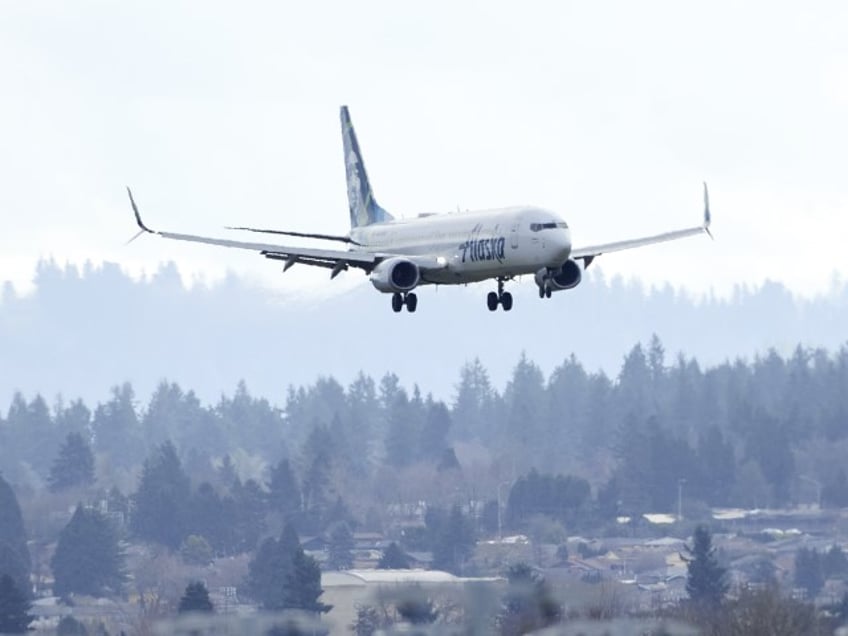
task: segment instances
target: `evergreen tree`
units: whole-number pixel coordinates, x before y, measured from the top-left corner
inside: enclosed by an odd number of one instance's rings
[[[216,475],[216,480],[219,485],[226,489],[232,489],[239,480],[238,474],[235,466],[232,461],[230,454],[225,454],[221,461],[221,465],[217,468]]]
[[[71,519],[60,534],[56,549],[51,564],[55,579],[54,594],[63,597],[73,593],[100,596],[106,594],[121,594],[126,578],[124,561],[125,557],[116,530],[107,518],[96,510],[79,505]]]
[[[415,410],[412,406],[405,391],[400,387],[395,394],[386,412],[387,427],[384,441],[386,453],[386,463],[392,466],[399,467],[408,465],[413,462],[416,457],[416,447],[419,437]]]
[[[710,505],[722,505],[728,503],[728,496],[735,479],[735,458],[732,444],[725,439],[720,429],[716,426],[712,426],[699,436],[697,455],[700,470],[696,482],[686,485],[697,493]]]
[[[446,471],[461,470],[461,466],[453,448],[446,448],[442,453],[437,466],[437,472],[441,473]]]
[[[147,447],[151,448],[166,441],[171,440],[188,455],[190,448],[206,459],[227,449],[227,442],[224,438],[224,429],[219,426],[213,426],[214,416],[211,411],[203,407],[193,391],[184,392],[177,384],[161,381],[152,396],[142,419],[141,424]]]
[[[447,406],[442,402],[433,401],[432,397],[428,396],[425,408],[425,419],[421,430],[420,453],[425,459],[438,460],[448,447],[447,437],[451,426],[451,417]]]
[[[693,540],[693,547],[686,546],[687,556],[687,577],[686,590],[692,602],[704,608],[714,608],[721,604],[729,588],[726,578],[726,569],[719,564],[715,554],[715,549],[712,545],[712,537],[706,526],[700,524],[695,528]]]
[[[236,510],[236,518],[234,532],[236,551],[241,552],[249,551],[255,548],[260,536],[265,532],[267,504],[266,494],[255,480],[249,479],[243,484],[237,480],[232,489]]]
[[[302,485],[302,491],[303,509],[307,516],[307,520],[315,532],[321,528],[332,499],[331,473],[336,449],[334,440],[327,427],[322,425],[316,425],[312,429],[301,453],[302,465],[306,468]]]
[[[580,478],[569,476],[541,474],[534,469],[525,476],[519,477],[510,490],[506,512],[507,524],[514,528],[524,527],[534,515],[545,515],[566,523],[574,522],[590,498],[590,487],[587,481]]]
[[[293,570],[291,576],[287,582],[287,586],[294,603],[293,608],[309,612],[320,613],[328,612],[333,607],[317,600],[323,593],[321,586],[321,571],[318,563],[312,556],[307,556],[299,545],[292,558]]]
[[[29,584],[31,565],[30,555],[27,546],[27,540],[20,508],[18,501],[10,485],[0,476],[0,575],[7,574],[11,576],[18,589],[28,595],[30,590]]]
[[[183,595],[180,600],[178,609],[178,613],[199,612],[210,613],[214,612],[214,607],[210,599],[208,590],[202,582],[196,581],[188,584]]]
[[[4,574],[0,576],[0,634],[19,634],[26,633],[33,618],[29,613],[31,605],[26,594],[17,587],[11,576]]]
[[[377,566],[378,569],[410,569],[410,563],[407,556],[396,542],[391,542],[387,548],[383,552]]]
[[[448,513],[437,510],[428,510],[425,520],[429,529],[433,536],[433,568],[447,571],[456,574],[461,574],[464,563],[471,553],[475,544],[474,530],[470,520],[463,515],[462,511],[458,505],[454,505]]]
[[[42,396],[38,395],[27,404],[22,395],[17,393],[9,410],[7,423],[11,433],[9,441],[13,455],[18,462],[25,462],[34,469],[40,477],[46,477],[49,472],[49,462],[57,451],[59,444],[55,426],[46,402]]]
[[[317,601],[323,592],[320,583],[320,568],[315,560],[304,553],[292,524],[287,524],[279,540],[268,538],[261,545],[254,558],[249,564],[247,585],[253,598],[265,609],[275,611],[287,609],[297,609],[313,612],[327,612],[332,607]]]
[[[235,501],[230,497],[221,497],[208,482],[204,482],[191,497],[189,505],[189,514],[187,520],[186,532],[202,536],[207,540],[216,554],[234,554],[237,550],[235,532],[237,511]]]
[[[289,519],[300,512],[302,503],[300,488],[293,470],[288,459],[284,459],[271,469],[268,498],[269,506],[272,511],[280,513],[284,519]]]
[[[281,556],[278,540],[272,537],[267,537],[260,545],[254,557],[249,564],[246,586],[251,597],[265,609],[277,609],[282,607],[285,601],[282,595],[282,582],[287,573],[286,567],[290,567]]]
[[[346,422],[348,430],[348,452],[351,462],[351,468],[359,474],[365,474],[370,466],[371,445],[374,438],[374,424],[379,418],[379,405],[377,400],[374,380],[360,372],[348,389],[347,396],[347,413]]]
[[[55,492],[79,486],[87,486],[94,483],[94,457],[90,447],[79,432],[73,432],[68,434],[51,468],[48,481],[51,492]]]
[[[0,575],[8,575],[13,579],[17,588],[29,595],[31,592],[32,587],[30,583],[30,570],[23,557],[7,543],[0,543]]]
[[[460,380],[456,388],[456,396],[453,403],[452,414],[453,429],[458,439],[466,440],[475,438],[486,439],[491,422],[490,416],[493,414],[495,394],[486,371],[479,359],[475,358],[473,362],[466,363],[460,371]]]
[[[549,429],[545,416],[545,396],[544,377],[538,366],[527,358],[523,351],[519,360],[513,371],[513,374],[505,390],[504,396],[506,419],[504,428],[501,432],[502,438],[498,442],[511,456],[520,468],[527,468],[535,463],[535,458],[545,453],[548,442],[545,432]]]
[[[145,461],[138,489],[134,495],[135,507],[131,522],[132,529],[139,538],[154,541],[174,549],[178,548],[186,533],[186,519],[190,498],[190,482],[182,467],[173,444],[166,442],[159,447],[150,459]]]
[[[131,385],[127,383],[112,388],[112,397],[107,403],[98,405],[95,411],[92,423],[96,450],[106,454],[115,465],[128,468],[138,463],[143,457],[146,449],[139,420],[134,405],[135,395]]]
[[[338,495],[333,505],[328,511],[326,517],[326,522],[328,526],[332,526],[338,523],[346,523],[352,531],[358,524],[353,515],[341,496]]]
[[[91,421],[92,413],[80,398],[76,400],[66,407],[62,402],[60,398],[55,410],[55,429],[57,436],[67,436],[68,433],[80,433],[87,436],[91,428]]]
[[[821,590],[824,584],[824,577],[822,566],[821,557],[816,549],[803,547],[796,552],[794,564],[795,568],[794,580],[797,586],[805,589],[810,598],[814,599]]]
[[[334,525],[329,534],[328,559],[327,565],[329,569],[338,570],[349,569],[353,567],[353,554],[354,542],[353,535],[348,524],[343,521]]]

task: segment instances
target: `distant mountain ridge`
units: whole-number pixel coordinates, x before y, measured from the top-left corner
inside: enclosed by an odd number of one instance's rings
[[[387,297],[361,287],[321,301],[310,302],[251,285],[232,275],[218,285],[185,288],[173,263],[165,264],[152,276],[137,282],[112,262],[83,269],[43,261],[38,268],[35,292],[20,298],[8,283],[0,295],[0,404],[8,404],[14,391],[95,401],[105,399],[110,387],[127,379],[132,383],[144,401],[163,377],[193,388],[203,401],[214,402],[244,378],[250,390],[281,405],[287,386],[308,384],[323,374],[348,384],[360,370],[377,378],[388,372],[396,373],[404,385],[420,384],[422,390],[451,401],[462,364],[479,357],[499,391],[523,352],[547,373],[573,352],[588,370],[601,368],[614,377],[631,346],[657,333],[670,357],[680,352],[706,366],[741,357],[750,358],[773,347],[785,355],[798,344],[833,349],[848,341],[848,285],[835,285],[829,296],[798,300],[780,283],[768,282],[755,290],[739,289],[727,300],[711,298],[695,301],[669,287],[646,292],[637,284],[603,280],[597,273],[587,276],[579,287],[541,302],[529,281],[511,286],[516,302],[514,311],[490,313],[485,306],[486,284],[466,288],[422,289],[418,313],[393,315]]]

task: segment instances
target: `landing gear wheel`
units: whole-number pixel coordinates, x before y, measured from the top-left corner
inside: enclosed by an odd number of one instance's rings
[[[415,313],[417,306],[417,295],[414,293],[409,293],[406,295],[405,302],[406,306],[409,313]]]
[[[513,304],[513,298],[511,292],[504,292],[500,298],[500,302],[502,306],[504,311],[511,311]]]
[[[490,311],[494,311],[497,309],[499,302],[498,294],[495,292],[490,292],[487,296],[487,306]]]
[[[545,297],[549,299],[550,298],[551,298],[552,291],[550,287],[546,287],[545,292]]]
[[[540,286],[539,289],[539,298],[544,298],[545,296],[545,291],[544,287]]]
[[[392,296],[392,308],[395,313],[400,312],[403,306],[404,302],[402,297],[400,293],[394,293]]]

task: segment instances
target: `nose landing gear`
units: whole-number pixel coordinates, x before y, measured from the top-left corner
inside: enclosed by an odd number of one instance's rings
[[[504,282],[508,279],[502,278],[498,278],[498,292],[490,292],[487,296],[487,306],[490,311],[496,311],[499,304],[502,306],[504,311],[511,311],[513,304],[513,298],[511,293],[504,291]]]
[[[415,313],[417,306],[417,296],[414,292],[409,292],[401,294],[396,292],[392,296],[392,308],[395,313],[399,313],[405,305],[409,313]]]

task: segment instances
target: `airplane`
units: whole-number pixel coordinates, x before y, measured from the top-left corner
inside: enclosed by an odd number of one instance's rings
[[[415,312],[418,304],[416,289],[421,286],[467,284],[493,279],[498,288],[487,295],[487,309],[510,311],[513,306],[513,295],[504,289],[505,283],[523,275],[533,275],[540,298],[550,298],[552,293],[577,287],[585,270],[599,255],[707,233],[712,238],[708,189],[704,182],[704,211],[702,225],[639,238],[582,247],[572,245],[570,229],[564,219],[552,211],[533,206],[518,206],[496,209],[439,214],[424,214],[408,219],[396,219],[378,204],[368,178],[360,149],[347,106],[342,106],[340,112],[351,231],[345,236],[238,226],[225,229],[347,243],[348,249],[321,249],[215,238],[150,229],[143,221],[129,186],[127,191],[139,230],[132,240],[145,233],[156,234],[164,238],[255,251],[266,258],[283,263],[283,272],[298,264],[329,268],[331,279],[352,267],[363,270],[377,290],[391,295],[392,310]]]

